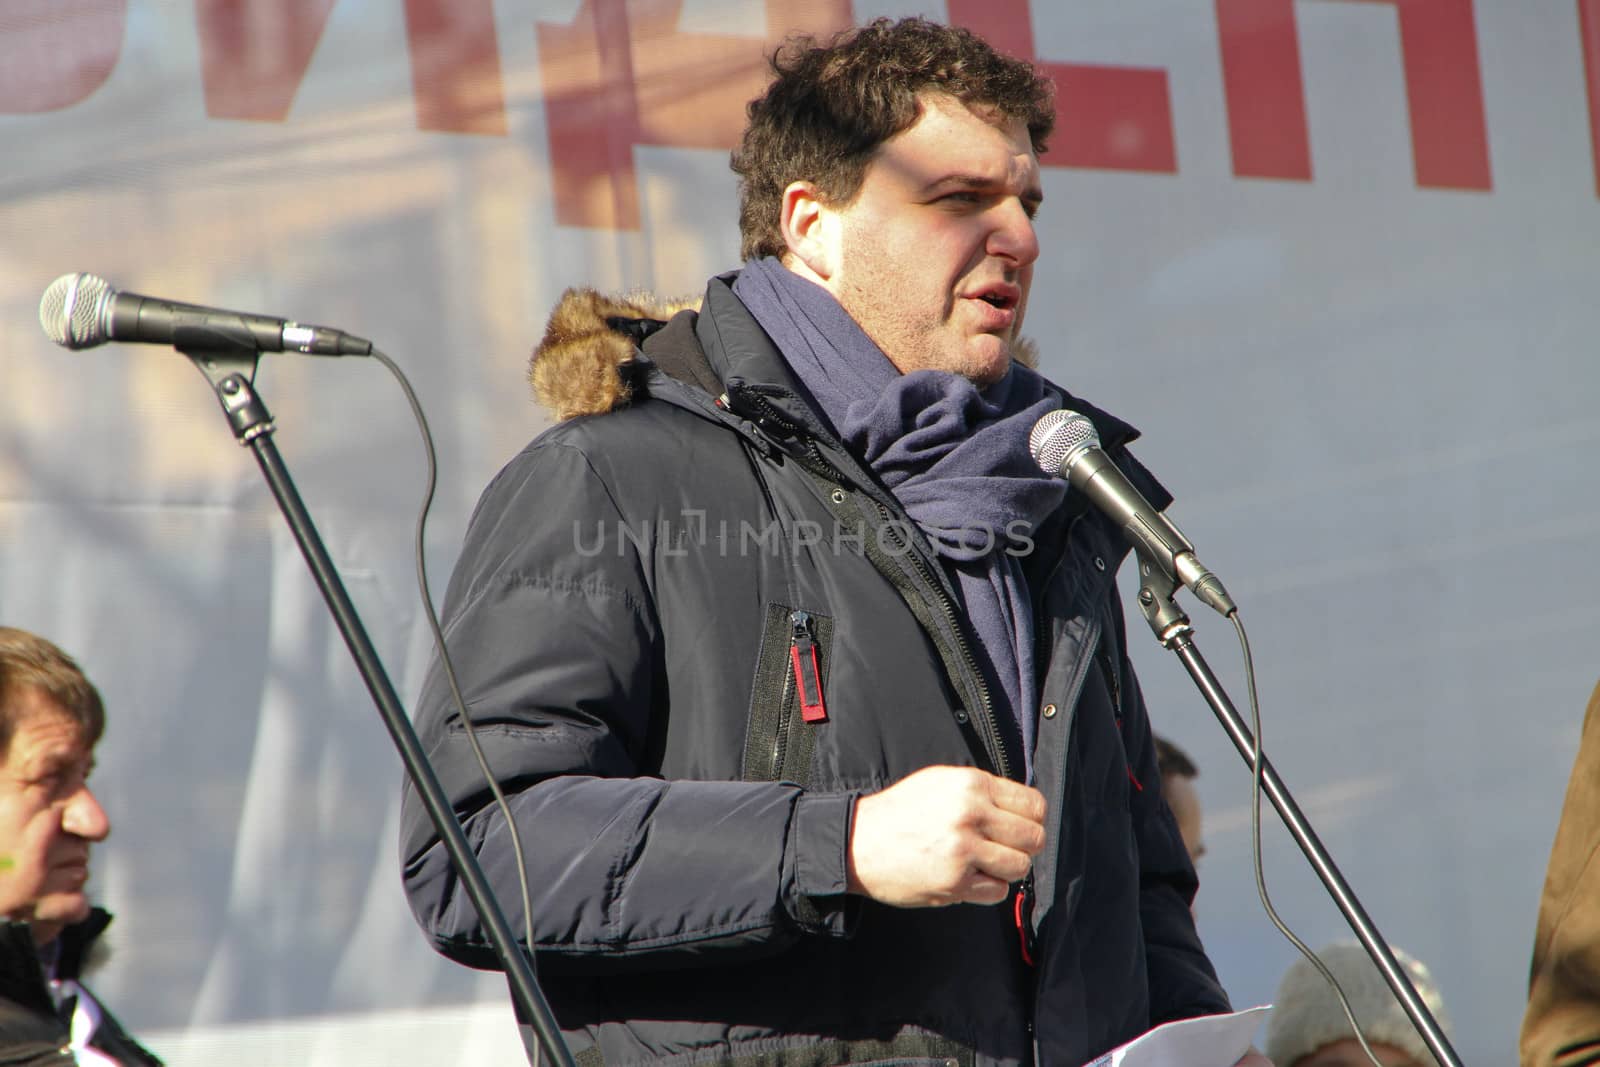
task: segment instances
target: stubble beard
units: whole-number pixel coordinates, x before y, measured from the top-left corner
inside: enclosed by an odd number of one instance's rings
[[[967,378],[982,388],[1002,379],[1011,364],[1012,348],[1010,335],[983,334],[966,336],[957,326],[954,316],[957,299],[951,292],[937,314],[923,313],[893,298],[895,271],[886,269],[882,255],[858,252],[851,259],[852,271],[842,272],[836,296],[840,304],[894,366],[904,374],[927,369],[944,370]],[[979,355],[973,346],[980,345],[987,351],[986,339],[1000,347],[995,355]],[[883,284],[868,286],[857,284],[855,278],[883,279]]]

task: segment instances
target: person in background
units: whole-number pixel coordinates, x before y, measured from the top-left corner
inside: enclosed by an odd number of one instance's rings
[[[79,980],[88,951],[111,920],[108,912],[91,906],[87,893],[90,847],[108,836],[110,821],[87,783],[105,721],[101,696],[75,662],[52,643],[24,630],[0,626],[0,917],[0,1062],[9,1065],[81,1064],[85,1067],[160,1067],[160,1061],[137,1043]]]
[[[1600,1063],[1600,689],[1598,685],[1589,699],[1579,749],[1570,778],[1548,866],[1537,919],[1530,974],[1529,999],[1521,1030],[1520,1049],[1523,1067],[1572,1067]]]
[[[1321,973],[1302,957],[1297,959],[1281,979],[1268,1021],[1264,1052],[1277,1067],[1370,1067],[1371,1063],[1354,1034],[1334,992]],[[1350,939],[1327,945],[1316,953],[1341,987],[1364,1036],[1382,1067],[1437,1067],[1437,1061],[1361,943]],[[1439,989],[1426,966],[1402,950],[1391,947],[1395,957],[1442,1030],[1449,1036],[1450,1026]]]
[[[1173,814],[1191,861],[1196,867],[1206,850],[1202,834],[1202,809],[1194,781],[1198,776],[1198,768],[1187,753],[1167,738],[1156,734],[1154,738],[1163,794]]]

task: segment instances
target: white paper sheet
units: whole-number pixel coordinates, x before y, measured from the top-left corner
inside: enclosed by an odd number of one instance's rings
[[[1197,1017],[1166,1023],[1147,1032],[1090,1063],[1085,1067],[1232,1067],[1248,1051],[1254,1034],[1272,1005],[1264,1005],[1232,1013]]]

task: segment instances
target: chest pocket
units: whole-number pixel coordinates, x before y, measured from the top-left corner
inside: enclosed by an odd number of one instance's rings
[[[747,781],[787,781],[808,786],[817,731],[828,727],[828,678],[833,627],[831,616],[772,602],[767,607],[753,685],[743,755],[742,778]]]

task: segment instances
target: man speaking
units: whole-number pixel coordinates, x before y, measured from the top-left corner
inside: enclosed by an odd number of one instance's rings
[[[1038,159],[1055,118],[1048,79],[965,31],[912,19],[876,22],[824,44],[801,38],[781,50],[732,162],[741,179],[742,269],[712,279],[698,308],[678,311],[571,291],[557,309],[530,371],[536,392],[561,420],[503,468],[478,503],[447,597],[445,627],[462,690],[526,850],[533,929],[508,916],[536,955],[550,1003],[580,1064],[1080,1064],[1164,1021],[1229,1009],[1188,912],[1196,878],[1161,790],[1149,722],[1127,654],[1114,575],[1128,548],[1118,529],[1029,456],[1029,430],[1063,404],[1091,416],[1107,452],[1151,499],[1167,498],[1123,448],[1135,432],[1021,365],[1019,338],[1040,245],[1032,222],[1043,200]],[[419,732],[500,900],[519,899],[510,831],[486,787],[438,663],[415,711]],[[442,953],[470,965],[495,966],[495,957],[415,795],[408,792],[402,834],[405,883],[417,918]]]

